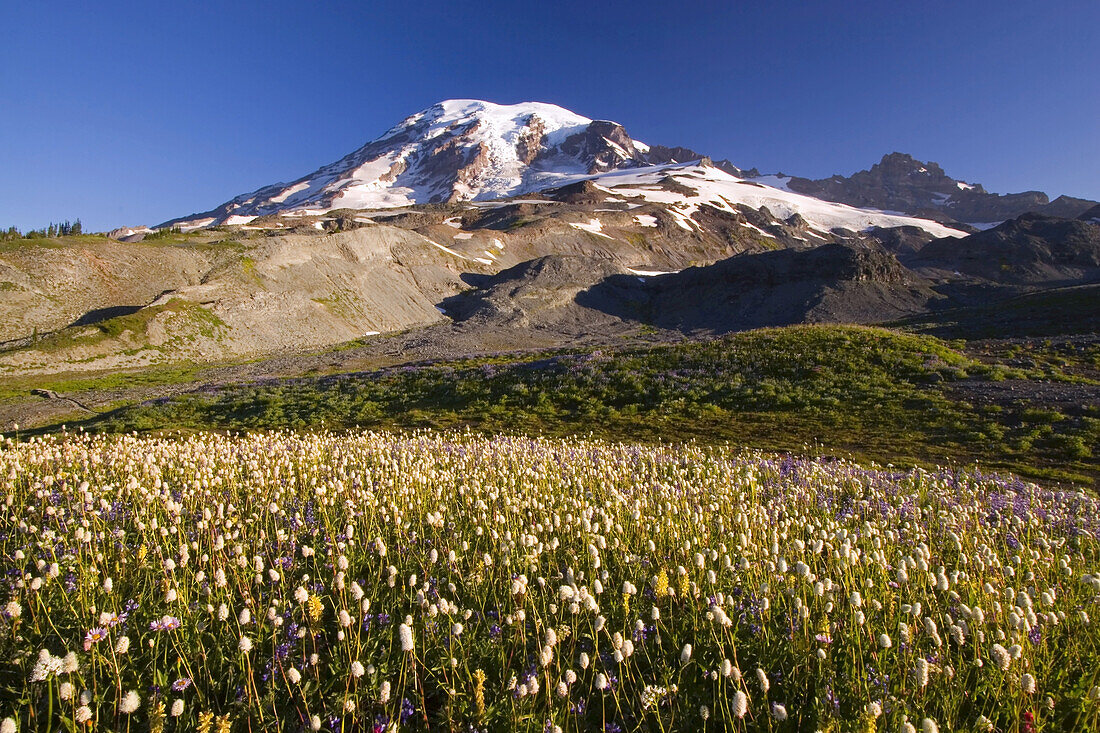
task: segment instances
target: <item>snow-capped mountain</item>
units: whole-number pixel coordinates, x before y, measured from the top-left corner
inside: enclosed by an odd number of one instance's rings
[[[629,195],[665,205],[684,229],[692,230],[692,215],[703,203],[726,211],[735,204],[767,209],[784,220],[796,214],[825,232],[835,227],[858,231],[871,227],[917,226],[937,236],[959,236],[963,233],[925,219],[858,209],[791,191],[782,180],[746,179],[757,171],[743,171],[728,161],[714,161],[688,148],[651,145],[632,139],[619,123],[590,119],[551,104],[531,102],[505,106],[477,100],[446,100],[413,115],[346,157],[289,184],[279,183],[235,198],[213,210],[166,222],[187,229],[219,224],[242,225],[264,215],[314,215],[338,209],[385,209],[417,204],[500,199],[550,189],[589,179],[606,186],[638,185]],[[661,179],[679,182],[677,192],[661,186]]]
[[[703,158],[689,149],[647,145],[631,138],[619,123],[586,118],[555,105],[535,102],[501,105],[475,100],[446,100],[409,117],[373,141],[345,157],[291,183],[278,183],[237,197],[208,212],[170,221],[164,225],[200,226],[245,223],[253,217],[288,211],[322,212],[340,208],[392,208],[411,204],[493,199],[549,188],[605,171]],[[729,173],[741,173],[733,164],[723,161],[716,164]]]

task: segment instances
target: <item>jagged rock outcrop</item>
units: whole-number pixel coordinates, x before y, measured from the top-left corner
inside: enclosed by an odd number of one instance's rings
[[[905,212],[912,215],[941,220],[980,223],[998,222],[1028,212],[1073,218],[1097,202],[1063,196],[1052,202],[1044,192],[1034,191],[1001,195],[987,192],[981,184],[972,184],[949,177],[937,163],[920,161],[907,154],[895,152],[885,156],[868,170],[860,171],[848,177],[837,175],[821,180],[792,177],[786,182],[790,190],[827,200],[859,207]]]

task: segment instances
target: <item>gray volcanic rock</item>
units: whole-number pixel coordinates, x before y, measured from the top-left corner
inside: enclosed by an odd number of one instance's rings
[[[922,312],[936,296],[922,279],[905,269],[893,256],[879,249],[839,244],[830,244],[803,250],[790,249],[738,255],[711,265],[645,279],[613,276],[577,295],[577,304],[610,313],[625,320],[638,320],[659,328],[684,332],[720,333],[762,327],[811,322],[873,323]]]
[[[919,227],[906,227],[882,228],[876,227],[869,230],[864,235],[875,239],[884,249],[900,258],[916,253],[936,238]]]
[[[808,322],[839,322],[862,323],[878,322],[922,311],[933,295],[924,282],[902,267],[894,257],[884,251],[839,244],[829,244],[807,250],[786,250],[737,256],[706,267],[690,269],[660,278],[653,284],[657,291],[651,300],[655,325],[691,331],[702,330],[721,332]]]
[[[935,240],[924,247],[911,262],[913,268],[940,268],[971,277],[1003,284],[1024,285],[1043,285],[1076,284],[1100,280],[1100,224],[1088,221],[1057,218],[1028,213],[990,229],[961,239]]]
[[[835,175],[827,179],[813,180],[795,177],[786,183],[792,191],[858,207],[897,211],[939,220],[983,223],[1000,221],[1031,211],[1070,218],[1078,215],[1097,202],[1063,196],[1051,202],[1045,193],[1037,191],[1000,195],[986,192],[980,184],[970,184],[950,178],[937,163],[919,161],[909,155],[895,152],[885,156],[868,170],[860,171],[849,177]]]
[[[478,288],[444,300],[442,310],[453,319],[466,325],[481,324],[514,328],[560,328],[565,325],[580,325],[587,330],[599,330],[601,321],[608,320],[600,314],[613,310],[607,303],[578,305],[576,298],[579,293],[616,276],[625,276],[629,271],[610,260],[591,256],[565,255],[550,255],[521,263],[477,283]],[[625,282],[633,284],[635,280],[628,277]],[[641,290],[636,284],[632,290]]]

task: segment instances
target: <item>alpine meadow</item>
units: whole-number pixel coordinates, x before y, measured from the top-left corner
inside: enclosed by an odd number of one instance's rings
[[[0,7],[0,96],[10,103],[0,117],[0,733],[1048,733],[1100,731],[1100,185],[1095,120],[1100,118],[1096,3],[718,3],[363,3],[352,0],[163,4],[57,2]]]

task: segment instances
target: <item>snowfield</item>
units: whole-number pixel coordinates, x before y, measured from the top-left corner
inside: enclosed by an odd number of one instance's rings
[[[911,226],[918,227],[937,237],[965,237],[966,233],[929,220],[854,207],[822,200],[766,185],[753,180],[740,179],[713,167],[692,163],[685,165],[653,166],[639,169],[608,172],[592,179],[624,197],[642,197],[648,202],[665,204],[681,226],[687,228],[694,226],[689,218],[704,204],[732,213],[735,205],[740,204],[756,209],[765,207],[778,218],[785,219],[795,214],[801,215],[810,225],[827,231],[838,227],[858,232],[873,227],[888,227]],[[693,196],[669,190],[661,182],[667,178],[696,191]]]

